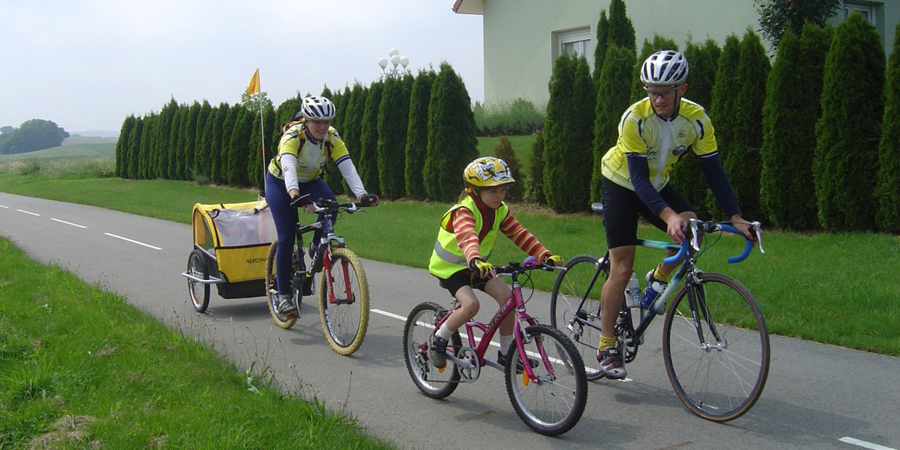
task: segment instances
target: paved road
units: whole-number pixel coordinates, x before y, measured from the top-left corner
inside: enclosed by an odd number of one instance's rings
[[[190,226],[101,209],[0,193],[0,232],[38,261],[58,263],[87,281],[126,297],[129,302],[182,332],[198,337],[245,369],[254,361],[258,367],[272,367],[278,382],[288,391],[317,397],[331,407],[353,414],[372,433],[407,449],[436,449],[498,445],[527,449],[575,449],[586,448],[645,449],[655,448],[682,449],[731,448],[738,449],[900,449],[900,359],[775,336],[772,337],[772,365],[765,393],[749,414],[728,424],[713,424],[689,414],[677,400],[665,375],[660,348],[659,325],[653,327],[636,361],[628,366],[631,382],[591,382],[587,409],[578,426],[560,438],[547,438],[531,432],[517,417],[507,398],[501,372],[487,369],[476,383],[461,386],[450,398],[438,402],[420,394],[406,372],[401,351],[403,319],[416,303],[427,300],[447,303],[449,297],[425,271],[368,260],[363,261],[370,283],[373,313],[366,340],[359,352],[348,358],[333,353],[324,340],[315,307],[306,302],[299,323],[289,331],[273,326],[263,299],[224,300],[213,294],[208,314],[196,314],[189,303],[183,271],[192,246]],[[546,318],[549,311],[547,294],[535,293],[529,313]],[[348,220],[366,220],[364,215]]]

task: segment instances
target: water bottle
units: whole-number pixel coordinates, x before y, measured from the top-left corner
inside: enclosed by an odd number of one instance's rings
[[[636,273],[632,271],[631,277],[628,283],[625,291],[625,295],[626,303],[629,308],[638,308],[641,306],[640,302],[641,298],[641,294],[639,285],[636,277]]]
[[[640,307],[648,311],[652,307],[659,294],[665,289],[666,284],[657,280],[653,277],[653,271],[647,274],[647,286],[644,292],[644,294],[640,301]],[[661,308],[655,313],[660,316],[664,311],[664,306],[659,307]]]

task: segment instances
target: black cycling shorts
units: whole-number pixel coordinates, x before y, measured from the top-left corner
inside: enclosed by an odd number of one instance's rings
[[[602,181],[603,185],[603,213],[607,244],[608,249],[631,245],[637,245],[637,237],[638,215],[642,216],[661,231],[667,231],[667,223],[658,216],[652,213],[635,192],[619,185],[604,177]],[[667,184],[660,192],[661,196],[676,213],[680,213],[694,210],[690,204],[671,184]]]
[[[467,270],[461,270],[451,275],[448,279],[438,278],[440,286],[448,290],[453,297],[462,286],[470,286],[476,289],[483,291],[488,280],[477,276],[472,276],[471,271],[466,269]]]

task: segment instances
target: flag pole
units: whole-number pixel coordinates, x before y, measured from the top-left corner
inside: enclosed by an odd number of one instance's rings
[[[266,169],[265,136],[262,97],[260,86],[259,69],[257,68],[252,78],[247,91],[249,100],[251,101],[251,106],[253,103],[253,95],[257,94],[260,123],[260,135],[262,154],[262,168],[263,184],[260,196],[265,197],[265,175]]]

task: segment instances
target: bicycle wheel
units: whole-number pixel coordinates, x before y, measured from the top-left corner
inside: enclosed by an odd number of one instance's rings
[[[550,304],[551,310],[550,322],[552,326],[564,332],[574,344],[583,360],[588,380],[594,381],[605,376],[596,358],[601,331],[600,308],[600,293],[608,275],[608,269],[602,269],[582,308],[578,309],[591,281],[597,272],[598,258],[588,255],[579,255],[570,260],[566,265],[567,271],[561,272],[556,281],[551,296]]]
[[[188,279],[188,288],[192,304],[194,308],[197,312],[202,313],[208,308],[210,296],[210,285]],[[209,270],[203,254],[200,250],[195,249],[190,253],[187,269],[188,274],[199,279],[209,280]]]
[[[278,299],[278,291],[276,282],[275,259],[275,254],[277,243],[277,238],[271,244],[267,258],[266,265],[266,298],[269,311],[276,325],[284,329],[290,329],[296,322],[298,316],[288,316],[278,313],[275,306]],[[293,300],[299,308],[299,298],[300,292],[296,289],[292,290]]]
[[[436,399],[445,398],[454,392],[458,386],[460,376],[453,361],[449,359],[444,369],[437,369],[430,362],[427,354],[429,341],[435,330],[436,317],[447,312],[434,302],[426,302],[415,306],[406,319],[403,336],[403,354],[409,374],[416,385],[426,396]],[[451,337],[451,346],[458,349],[461,345],[461,339],[458,332]]]
[[[369,291],[366,276],[358,256],[348,248],[331,248],[331,268],[320,277],[319,296],[319,306],[320,318],[324,333],[333,351],[342,355],[349,355],[357,351],[362,344],[366,334],[369,318]]]
[[[691,412],[705,419],[717,422],[730,421],[746,413],[760,397],[768,375],[770,356],[768,332],[764,319],[754,298],[739,282],[722,274],[704,273],[698,275],[699,283],[693,287],[683,286],[670,305],[666,315],[663,333],[663,351],[666,370],[671,383],[678,397]],[[689,289],[693,290],[693,301],[689,293]],[[701,335],[705,343],[700,342]]]
[[[511,346],[504,371],[509,399],[518,415],[529,427],[540,434],[552,436],[559,435],[568,431],[580,420],[586,404],[587,396],[587,380],[581,356],[575,345],[559,330],[543,324],[527,327],[526,332],[530,339],[525,344],[525,351],[527,358],[522,358],[514,344]],[[536,380],[531,380],[525,372],[519,373],[515,361],[529,361],[528,357],[540,361],[533,369]]]

